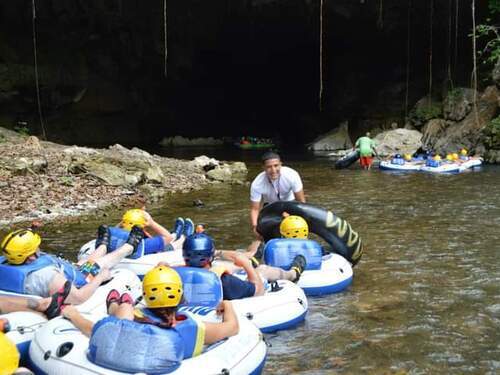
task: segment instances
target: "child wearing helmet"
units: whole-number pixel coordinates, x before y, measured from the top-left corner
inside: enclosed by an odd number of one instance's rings
[[[460,151],[460,157],[459,155],[460,160],[466,161],[469,160],[468,152],[467,149],[463,148]]]
[[[127,293],[120,295],[115,289],[109,293],[106,301],[110,316],[94,323],[86,319],[72,306],[65,307],[62,314],[67,318],[89,338],[89,360],[101,366],[126,372],[164,373],[172,371],[179,367],[182,360],[200,354],[204,344],[210,344],[237,334],[239,330],[238,321],[230,301],[223,301],[218,309],[224,320],[220,323],[205,323],[198,320],[188,313],[177,313],[177,308],[182,299],[183,293],[182,279],[174,269],[161,265],[150,270],[143,279],[143,296],[147,308],[134,309],[132,297]],[[137,342],[141,342],[141,346],[131,347],[130,342],[131,332]],[[127,348],[127,356],[123,356],[120,347]],[[152,346],[154,350],[146,350]],[[110,349],[111,345],[117,350]]]
[[[88,260],[94,260],[104,255],[109,252],[113,252],[122,245],[126,241],[132,227],[135,226],[139,227],[144,233],[144,239],[139,246],[137,252],[131,257],[138,258],[144,255],[173,250],[172,242],[181,238],[182,234],[187,233],[189,234],[193,232],[193,224],[191,219],[176,218],[175,227],[173,234],[154,220],[148,212],[143,209],[130,209],[124,213],[120,222],[117,226],[113,226],[101,225],[98,230],[95,247],[96,249],[88,258]]]
[[[41,237],[30,229],[21,229],[10,233],[5,237],[0,245],[0,251],[4,257],[0,258],[0,282],[2,288],[14,292],[34,295],[46,298],[58,292],[67,303],[80,304],[87,301],[102,283],[110,278],[109,268],[119,263],[122,259],[136,251],[138,245],[143,239],[142,231],[137,227],[133,227],[127,242],[114,252],[99,258],[94,262],[79,266],[75,266],[69,262],[55,256],[42,252],[39,248]]]
[[[237,267],[243,268],[247,275],[247,280],[243,280],[231,274],[229,270],[211,266],[216,252],[213,239],[204,233],[197,233],[187,237],[183,245],[183,256],[187,265],[193,267],[205,268],[211,270],[220,276],[223,289],[223,298],[229,300],[238,299],[262,295],[264,294],[265,290],[262,278],[272,282],[280,279],[284,279],[297,282],[305,266],[305,259],[300,255],[295,259],[291,269],[288,271],[278,268],[265,265],[258,265],[255,269],[250,259],[246,254],[241,252],[228,250],[217,250],[217,256],[230,261]]]

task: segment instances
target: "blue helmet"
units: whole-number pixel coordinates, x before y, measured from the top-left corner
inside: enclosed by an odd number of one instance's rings
[[[183,256],[187,266],[196,267],[203,267],[208,264],[213,260],[215,249],[214,243],[213,239],[209,236],[203,233],[195,233],[195,234],[188,236],[184,242],[183,247]]]

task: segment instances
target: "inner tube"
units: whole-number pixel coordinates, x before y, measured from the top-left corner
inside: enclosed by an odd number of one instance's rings
[[[335,162],[335,168],[337,169],[341,169],[348,168],[348,167],[359,159],[360,155],[358,150],[354,150],[349,153]]]
[[[342,256],[354,265],[358,264],[363,252],[363,244],[360,236],[354,231],[349,223],[334,214],[330,211],[310,204],[293,201],[277,201],[265,206],[259,213],[257,230],[262,236],[266,242],[272,239],[281,237],[279,230],[280,224],[283,218],[281,213],[286,212],[292,215],[300,216],[306,220],[309,226],[309,231],[319,236],[327,242],[330,247],[327,251],[336,253]]]

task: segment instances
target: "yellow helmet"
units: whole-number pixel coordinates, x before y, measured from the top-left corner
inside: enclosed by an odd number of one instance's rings
[[[9,264],[19,265],[25,262],[27,258],[36,252],[41,242],[41,238],[39,235],[28,229],[21,229],[12,232],[7,235],[1,243],[0,247]]]
[[[452,159],[454,160],[458,160],[459,157],[457,153],[453,153],[452,155]]]
[[[0,332],[0,374],[12,374],[18,369],[20,357],[19,353],[14,343],[2,332]]]
[[[126,211],[122,218],[120,225],[123,229],[127,230],[131,230],[133,226],[138,226],[143,229],[146,224],[146,220],[144,215],[144,211],[141,209],[131,209],[127,211]]]
[[[411,154],[407,154],[409,153],[405,154],[404,155],[404,159],[407,161],[411,161],[412,159],[412,158]]]
[[[449,161],[453,161],[453,155],[451,154],[447,154],[446,159]]]
[[[299,216],[291,215],[282,220],[280,227],[280,232],[283,237],[288,238],[293,238],[306,239],[308,238],[309,230],[307,222],[303,218]]]
[[[462,156],[466,156],[468,153],[468,151],[464,148],[463,147],[460,151],[460,153]]]
[[[436,155],[435,157],[434,155],[434,160],[439,161],[441,160],[441,156],[440,155]]]
[[[155,308],[174,307],[178,306],[182,298],[183,293],[182,286],[182,281],[178,273],[173,269],[167,266],[157,266],[144,275],[143,284],[143,295],[148,308]]]

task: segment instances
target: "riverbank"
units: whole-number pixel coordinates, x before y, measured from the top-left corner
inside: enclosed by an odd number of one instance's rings
[[[126,206],[135,207],[159,200],[170,194],[195,190],[212,183],[245,183],[247,170],[245,164],[240,162],[222,162],[202,156],[191,161],[162,157],[137,148],[128,149],[118,144],[105,149],[70,146],[41,141],[36,137],[23,135],[0,127],[0,227],[35,220],[51,221],[74,217]]]

